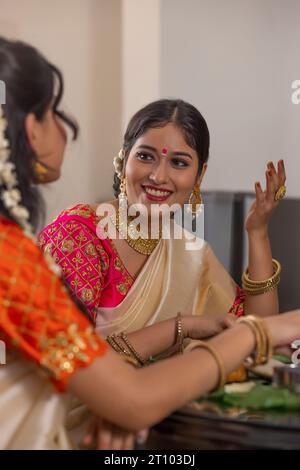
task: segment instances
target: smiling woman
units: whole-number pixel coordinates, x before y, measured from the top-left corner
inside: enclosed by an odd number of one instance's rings
[[[96,230],[99,218],[96,214],[96,207],[82,204],[62,212],[54,222],[44,229],[40,236],[40,246],[51,254],[61,267],[74,295],[84,302],[98,330],[103,334],[130,332],[161,320],[176,316],[178,310],[184,315],[194,315],[232,312],[236,315],[253,312],[268,315],[278,313],[276,285],[259,292],[255,297],[250,294],[257,293],[253,287],[256,281],[260,289],[273,275],[278,284],[279,279],[278,272],[274,273],[274,267],[267,232],[268,220],[278,203],[275,199],[276,188],[285,182],[283,162],[279,164],[278,171],[271,165],[266,176],[267,188],[264,193],[260,186],[256,186],[257,199],[248,216],[246,223],[250,243],[248,279],[254,283],[245,294],[233,281],[204,241],[197,251],[186,251],[186,235],[180,240],[175,238],[154,240],[148,237],[132,240],[130,229],[122,239],[123,228],[118,214],[124,204],[130,209],[138,203],[150,220],[153,215],[152,209],[160,204],[181,207],[188,203],[194,218],[201,202],[200,188],[207,166],[210,140],[208,127],[204,118],[194,106],[181,100],[161,100],[149,104],[137,112],[132,118],[125,133],[122,149],[115,161],[114,191],[115,199],[110,202],[117,211],[116,225],[118,230],[116,239],[107,238]],[[129,226],[132,221],[128,215]]]
[[[170,205],[175,203],[182,205],[188,201],[194,185],[200,186],[203,177],[206,170],[206,159],[200,160],[197,156],[197,152],[188,145],[182,130],[177,124],[169,123],[164,126],[150,129],[138,138],[128,154],[125,173],[128,202],[130,207],[133,203],[140,203],[149,208],[152,202],[166,202]],[[163,154],[161,144],[163,143],[165,152]]]

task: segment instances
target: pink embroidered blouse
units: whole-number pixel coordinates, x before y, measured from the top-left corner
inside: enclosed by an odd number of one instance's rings
[[[122,301],[135,281],[126,269],[113,245],[111,240],[98,238],[96,231],[98,220],[94,209],[88,205],[79,204],[74,207],[63,211],[54,222],[47,226],[39,235],[39,245],[45,251],[51,254],[55,261],[61,266],[64,276],[74,295],[85,304],[91,316],[95,321],[97,314],[97,308],[102,307],[115,307]]]

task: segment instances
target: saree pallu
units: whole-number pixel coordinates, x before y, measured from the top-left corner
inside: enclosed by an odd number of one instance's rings
[[[78,400],[67,393],[57,393],[37,367],[16,356],[11,356],[8,364],[0,367],[0,449],[5,450],[77,450],[83,448],[82,443],[86,433],[87,427],[92,415],[85,405],[80,404]]]
[[[138,277],[123,301],[117,307],[109,308],[99,308],[96,323],[96,331],[103,336],[123,331],[131,332],[151,324],[174,317],[179,311],[184,315],[192,314],[196,315],[225,313],[233,310],[237,296],[238,288],[235,283],[218,260],[209,245],[203,240],[197,239],[199,248],[195,250],[188,250],[186,244],[192,239],[183,231],[183,239],[162,239],[147,261]],[[237,309],[241,307],[239,303],[235,305]]]
[[[84,430],[79,424],[85,425],[86,421],[83,417],[84,409],[67,393],[58,393],[66,390],[69,378],[81,367],[86,367],[107,352],[107,344],[96,336],[88,320],[70,299],[63,285],[42,253],[30,238],[26,237],[18,226],[13,222],[0,217],[0,336],[2,351],[7,352],[6,363],[0,365],[0,449],[70,449],[78,447]]]

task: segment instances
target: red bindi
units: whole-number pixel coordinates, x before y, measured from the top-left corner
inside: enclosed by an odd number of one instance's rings
[[[164,147],[162,150],[162,154],[165,155],[168,153],[168,149]]]

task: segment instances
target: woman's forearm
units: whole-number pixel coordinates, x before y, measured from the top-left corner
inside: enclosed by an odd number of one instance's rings
[[[135,369],[120,360],[119,356],[112,351],[108,352],[105,357],[97,360],[88,368],[77,372],[70,380],[70,389],[98,415],[118,425],[131,430],[139,430],[154,424],[189,401],[197,398],[213,389],[217,386],[219,375],[218,367],[211,353],[202,349],[198,349],[189,353],[166,360],[142,369]],[[236,368],[249,354],[254,346],[254,337],[250,329],[245,325],[240,324],[228,330],[209,341],[222,359],[227,374]]]
[[[176,317],[172,318],[172,319],[160,322],[127,335],[130,341],[134,347],[144,359],[148,359],[149,357],[157,355],[165,351],[175,344],[177,332],[177,326]],[[186,336],[186,327],[189,320],[187,317],[182,319],[183,335]]]
[[[268,279],[273,275],[272,254],[270,243],[267,231],[262,232],[253,232],[248,233],[249,247],[249,263],[248,267],[249,271],[249,279],[256,281],[260,281]],[[264,294],[252,296],[246,294],[245,309],[245,314],[253,314],[263,316],[268,316],[278,314],[279,310],[278,296],[277,287],[271,291]]]

